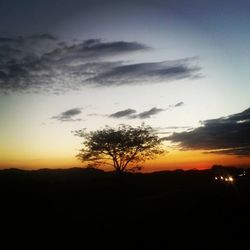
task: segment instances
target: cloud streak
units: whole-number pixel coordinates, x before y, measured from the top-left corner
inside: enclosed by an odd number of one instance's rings
[[[184,105],[184,102],[180,102],[176,104],[175,103],[174,107],[180,107]]]
[[[124,59],[124,55],[136,52],[143,52],[151,50],[148,46],[137,42],[116,41],[110,42],[106,42],[99,39],[91,39],[80,41],[63,41],[49,34],[42,34],[25,37],[0,37],[0,90],[6,92],[44,92],[42,91],[57,93],[79,89],[84,86],[115,86],[139,84],[151,84],[157,82],[166,82],[186,78],[192,78],[199,75],[200,68],[192,65],[194,58],[187,58],[173,61],[155,62],[149,62],[134,64],[125,64]]]
[[[108,116],[111,118],[125,118],[123,117],[127,118],[131,118],[131,115],[137,112],[135,111],[137,110],[131,109],[124,109],[126,110],[119,111],[114,113]]]
[[[150,63],[144,63],[125,65],[121,65],[114,67],[110,70],[100,74],[94,77],[89,78],[85,81],[98,86],[117,86],[124,85],[152,83],[166,82],[188,78],[194,78],[192,77],[197,76],[200,69],[199,67],[191,65],[192,59],[182,59],[180,60],[169,61]]]
[[[179,143],[180,147],[185,150],[208,150],[207,153],[211,153],[233,155],[243,156],[250,157],[250,107],[244,111],[240,113],[234,114],[226,117],[222,117],[217,119],[206,120],[201,124],[204,125],[193,130],[188,132],[174,133],[170,136],[164,139],[169,140],[175,143]]]
[[[80,118],[76,118],[74,117],[82,113],[81,108],[74,108],[63,112],[56,116],[51,117],[51,119],[54,119],[62,122],[77,121],[82,121],[82,119]]]
[[[154,107],[149,110],[139,113],[135,118],[143,119],[147,119],[152,117],[152,116],[156,115],[161,112],[165,110],[163,109]]]
[[[137,113],[137,111],[133,109],[127,109],[119,111],[109,115],[108,117],[113,118],[120,119],[118,118],[135,119],[148,119],[155,115],[156,115],[161,112],[165,110],[166,109],[156,108],[158,107],[154,107],[149,110],[144,111],[140,113]]]

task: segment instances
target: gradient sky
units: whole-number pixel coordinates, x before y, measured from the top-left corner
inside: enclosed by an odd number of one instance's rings
[[[250,2],[246,0],[188,0],[103,1],[65,0],[58,1],[50,0],[37,1],[25,0],[0,1],[0,167],[40,168],[45,167],[72,167],[81,165],[75,157],[81,145],[81,139],[74,136],[70,131],[85,128],[89,131],[102,128],[106,125],[114,126],[123,123],[135,126],[144,122],[158,130],[159,136],[164,137],[168,152],[165,156],[145,164],[145,171],[150,170],[184,168],[205,168],[215,164],[238,165],[250,165],[250,84],[249,80],[250,56]]]

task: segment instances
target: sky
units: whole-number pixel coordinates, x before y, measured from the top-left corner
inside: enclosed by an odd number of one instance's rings
[[[137,126],[143,122],[153,127],[164,140],[167,152],[164,156],[144,164],[144,171],[175,169],[207,168],[215,164],[242,166],[250,166],[250,79],[249,75],[250,59],[250,2],[246,0],[188,0],[129,0],[125,1],[115,0],[70,0],[53,1],[10,0],[0,2],[0,168],[17,167],[27,169],[50,168],[63,168],[83,166],[75,157],[81,147],[81,139],[73,135],[72,131],[84,128],[89,131],[122,124]]]

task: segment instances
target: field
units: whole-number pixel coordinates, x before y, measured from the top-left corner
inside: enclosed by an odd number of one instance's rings
[[[250,212],[250,193],[249,170],[245,176],[235,179],[234,183],[218,182],[214,180],[215,170],[210,169],[202,171],[195,170],[185,171],[180,170],[160,172],[145,174],[138,173],[118,176],[114,173],[93,169],[84,169],[77,168],[65,170],[52,170],[46,169],[34,171],[26,171],[15,169],[4,170],[0,171],[1,213],[1,221],[6,231],[11,235],[19,234],[24,231],[28,235],[42,231],[44,240],[56,233],[67,235],[73,234],[78,235],[85,244],[92,238],[108,240],[109,244],[115,239],[119,239],[122,245],[131,242],[137,242],[138,244],[167,245],[171,242],[175,244],[198,244],[198,239],[206,242],[206,248],[218,240],[226,241],[239,238],[243,240],[249,226]],[[97,239],[91,244],[99,243]],[[177,237],[183,240],[173,240]]]

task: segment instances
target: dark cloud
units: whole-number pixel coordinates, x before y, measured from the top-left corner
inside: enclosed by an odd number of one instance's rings
[[[62,41],[55,37],[49,34],[40,34],[27,37],[0,37],[0,89],[2,92],[11,91],[27,92],[32,91],[40,92],[44,91],[48,92],[57,93],[70,90],[76,90],[86,85],[95,86],[106,86],[145,83],[163,82],[171,80],[194,77],[198,74],[199,68],[191,65],[194,58],[188,59],[182,59],[174,61],[156,62],[152,63],[128,64],[124,65],[124,61],[118,60],[117,56],[139,51],[146,51],[150,48],[138,42],[127,42],[123,41],[107,42],[97,39],[92,39],[81,41]]]
[[[81,108],[72,108],[74,109],[70,109],[56,116],[53,116],[52,119],[56,119],[56,120],[64,122],[71,121],[82,121],[82,119],[80,118],[73,118],[76,116],[82,113]]]
[[[182,102],[179,102],[173,105],[169,105],[169,109],[177,108],[183,106],[184,104],[184,102],[180,101]]]
[[[124,109],[126,110],[119,111],[114,113],[110,115],[109,116],[109,117],[114,118],[122,118],[127,117],[127,118],[131,116],[132,114],[136,113],[136,110],[132,109]]]
[[[142,112],[137,115],[136,114],[136,118],[145,119],[151,118],[152,116],[157,114],[165,110],[163,109],[154,107],[150,109],[150,110]]]
[[[175,103],[174,107],[179,107],[184,105],[184,102],[180,102],[176,104]]]
[[[118,61],[114,62],[105,62],[101,60],[103,58],[143,50],[148,50],[148,46],[134,42],[126,42],[122,41],[114,42],[102,42],[101,40],[95,39],[69,43],[61,41],[49,34],[44,34],[27,37],[8,38],[6,37],[0,37],[0,89],[12,91],[26,91],[31,89],[42,90],[52,90],[52,92],[58,91],[76,89],[88,83],[84,82],[87,78],[95,76],[116,67],[122,63]],[[93,61],[99,59],[96,63]]]
[[[250,157],[250,107],[248,109],[240,113],[216,119],[206,120],[202,122],[202,126],[188,132],[174,133],[171,136],[164,138],[173,142],[179,143],[180,147],[184,149],[191,150],[195,149],[204,150],[209,150],[209,153],[216,153],[233,155],[246,156]]]
[[[137,111],[133,109],[127,109],[116,112],[108,116],[108,117],[113,118],[120,118],[135,119],[139,118],[140,119],[147,119],[152,117],[152,116],[157,114],[165,110],[158,108],[154,107],[149,110],[136,114]]]
[[[198,72],[200,68],[196,66],[192,66],[192,62],[193,58],[191,59],[183,59],[179,60],[169,61],[150,63],[144,63],[125,65],[121,65],[114,67],[110,70],[100,74],[94,77],[87,79],[88,82],[96,84],[100,86],[120,85],[135,84],[147,83],[162,82],[166,82],[186,78],[192,78],[198,76]]]
[[[85,59],[91,60],[104,57],[108,57],[125,53],[130,53],[136,51],[145,50],[150,49],[142,44],[135,42],[126,42],[122,41],[112,42],[103,42],[98,39],[90,39],[85,41],[70,45],[65,45],[56,49],[45,55],[47,57],[50,59],[65,61],[69,60],[72,61]]]

